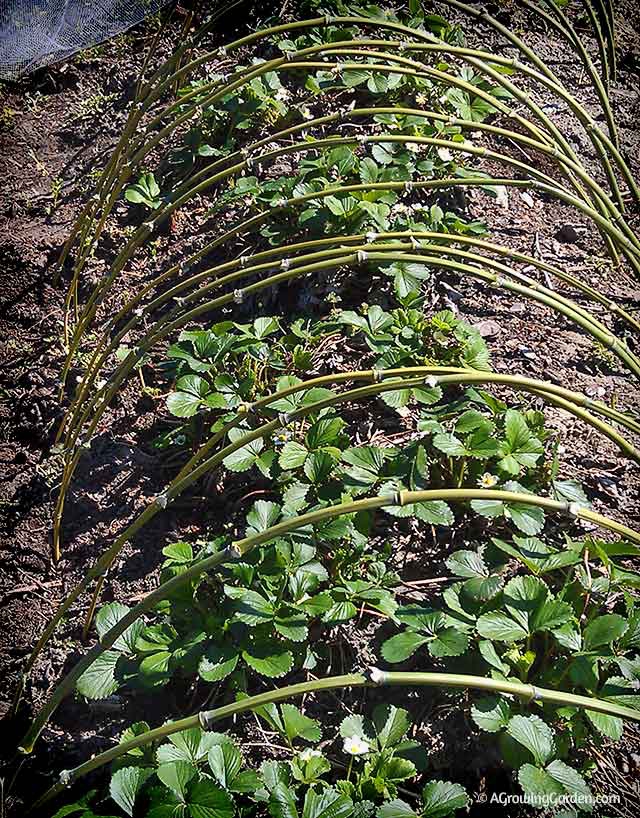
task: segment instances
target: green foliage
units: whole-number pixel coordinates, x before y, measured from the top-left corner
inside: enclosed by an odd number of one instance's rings
[[[141,204],[150,210],[155,210],[159,208],[162,202],[160,189],[153,173],[145,173],[139,179],[137,183],[130,186],[125,190],[125,198],[130,202],[136,204]]]
[[[457,580],[442,593],[443,609],[399,606],[394,619],[406,628],[383,643],[381,656],[390,663],[403,662],[425,647],[433,658],[465,655],[473,667],[497,679],[513,679],[548,688],[567,690],[621,702],[640,710],[639,696],[630,694],[640,679],[638,660],[640,610],[627,592],[620,612],[610,613],[610,599],[618,599],[617,588],[609,577],[616,576],[616,561],[611,555],[634,553],[636,547],[623,543],[612,544],[594,540],[575,541],[568,539],[563,548],[551,546],[537,538],[515,536],[511,542],[494,538],[490,546],[452,552],[446,564]],[[623,724],[618,718],[566,707],[557,712],[544,708],[529,717],[519,714],[514,703],[493,695],[479,697],[470,710],[474,722],[483,732],[497,734],[505,763],[516,770],[519,782],[527,795],[590,794],[583,775],[567,762],[586,746],[592,735],[620,739]],[[593,562],[595,553],[602,573],[595,578],[584,569],[585,559]],[[514,563],[529,570],[507,580]],[[630,585],[638,578],[629,576]]]
[[[344,719],[332,741],[340,757],[350,758],[347,772],[335,755],[326,751],[327,740],[317,749],[322,734],[319,724],[291,704],[258,708],[255,713],[288,744],[286,760],[267,760],[257,767],[249,766],[234,739],[228,735],[194,728],[173,734],[150,755],[142,756],[135,751],[121,758],[112,771],[109,792],[110,799],[128,816],[144,818],[230,818],[234,815],[312,818],[356,818],[376,815],[385,818],[401,808],[412,809],[397,799],[399,785],[417,777],[425,769],[426,755],[421,745],[405,736],[411,725],[407,711],[392,706],[375,709],[371,721],[359,716],[350,716]],[[424,786],[420,814],[424,816],[448,816],[468,805],[467,795],[460,785],[431,780]],[[60,810],[55,818],[76,814],[89,818],[95,816],[89,805],[96,797],[95,789],[83,799]],[[128,740],[131,731],[140,736],[149,729],[147,723],[137,723],[120,740]]]

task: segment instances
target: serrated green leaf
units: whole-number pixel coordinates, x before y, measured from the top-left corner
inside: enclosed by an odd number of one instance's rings
[[[555,743],[552,729],[540,718],[534,715],[526,716],[517,715],[512,717],[507,727],[508,734],[529,751],[538,765],[542,766],[550,760],[555,752]]]
[[[593,650],[604,645],[608,645],[622,637],[626,631],[628,626],[626,620],[621,616],[617,614],[606,614],[593,619],[586,628],[583,635],[584,649],[588,651]]]
[[[511,711],[510,706],[506,699],[498,696],[488,696],[478,700],[471,708],[471,714],[474,721],[479,728],[487,732],[497,732],[507,726],[511,717]]]
[[[102,640],[108,631],[112,628],[126,615],[130,612],[130,608],[118,602],[113,602],[102,607],[99,611],[96,617],[96,629],[100,640]],[[144,623],[141,619],[132,623],[115,641],[111,649],[125,653],[133,653],[137,639],[145,628]]]
[[[431,781],[423,788],[423,807],[421,813],[422,818],[447,818],[456,810],[466,808],[470,802],[465,790],[460,784],[441,781]]]
[[[116,665],[121,656],[118,651],[107,650],[96,659],[79,678],[76,684],[76,688],[80,694],[89,699],[105,699],[118,689],[119,684],[115,677]]]
[[[208,647],[200,660],[198,667],[198,674],[204,680],[210,682],[216,682],[225,678],[234,671],[238,663],[239,655],[235,648],[227,644],[215,644]]]
[[[271,678],[278,678],[287,674],[293,668],[293,654],[287,650],[275,651],[271,650],[267,647],[260,649],[253,647],[250,652],[246,650],[242,652],[242,656],[245,662],[254,670],[261,675]]]
[[[133,816],[136,799],[145,782],[153,772],[153,770],[140,767],[134,766],[120,768],[112,775],[109,787],[109,793],[111,797],[123,810],[128,816]]]
[[[477,621],[477,628],[479,635],[486,639],[509,642],[513,642],[524,639],[528,636],[528,631],[510,617],[505,613],[499,611],[495,611],[481,615]]]

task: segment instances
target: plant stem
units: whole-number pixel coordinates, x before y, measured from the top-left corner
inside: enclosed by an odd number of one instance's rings
[[[263,706],[312,693],[361,687],[405,686],[410,687],[438,687],[480,691],[516,697],[526,702],[538,701],[558,707],[569,706],[601,713],[632,721],[640,721],[640,711],[608,701],[535,686],[520,682],[460,674],[415,672],[390,672],[372,668],[365,674],[357,673],[309,681],[275,689],[175,721],[141,734],[98,755],[71,770],[61,773],[61,782],[54,785],[33,805],[32,810],[38,809],[72,783],[133,750],[164,739],[181,731],[198,727],[209,729],[217,722]]]

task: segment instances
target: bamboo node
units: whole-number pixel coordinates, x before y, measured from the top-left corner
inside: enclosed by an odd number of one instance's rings
[[[409,180],[404,183],[404,190],[406,193],[410,193],[413,189],[413,182]]]
[[[217,55],[221,58],[223,58],[227,56],[227,48],[224,46],[220,46],[217,50]]]
[[[396,490],[387,495],[385,505],[402,507],[404,503],[403,490]]]
[[[237,289],[233,291],[233,299],[235,303],[239,304],[243,303],[244,299],[244,291],[241,289]]]
[[[255,409],[254,404],[249,402],[244,402],[239,405],[238,410],[238,414],[251,414]]]
[[[542,695],[539,689],[534,686],[535,685],[530,685],[530,701],[542,700]]]
[[[202,711],[198,713],[198,722],[201,728],[206,731],[210,729],[210,719],[206,711]]]
[[[574,502],[569,502],[566,507],[566,513],[572,518],[579,518],[583,509],[578,503]]]
[[[434,375],[430,375],[425,377],[423,382],[427,386],[432,388],[438,386],[439,382],[439,378]]]
[[[373,382],[375,383],[379,383],[382,381],[383,375],[383,371],[379,369],[372,369],[371,372],[371,377]]]
[[[286,259],[282,259],[280,263],[280,267],[285,271],[290,269],[291,265],[291,261],[292,260],[284,258]]]
[[[379,237],[377,233],[372,231],[368,232],[367,232],[365,237],[368,244],[369,243],[370,244],[375,242]]]
[[[240,267],[242,268],[246,267],[250,260],[250,256],[241,255],[238,261]]]
[[[231,543],[224,551],[225,554],[229,560],[236,560],[240,559],[242,555],[242,551],[235,543]]]
[[[356,258],[359,263],[361,263],[366,262],[368,258],[368,254],[363,250],[358,250],[356,254]]]
[[[73,770],[61,770],[59,777],[59,781],[60,785],[64,787],[68,787],[72,784],[73,780]]]
[[[332,25],[335,21],[335,20],[334,16],[327,14],[324,17],[324,25],[328,26]]]
[[[285,50],[285,58],[287,61],[291,61],[295,59],[296,55],[296,52],[291,50],[287,50],[286,52]]]
[[[414,250],[418,250],[421,249],[421,244],[419,240],[414,236],[412,235],[410,239],[410,242]]]
[[[386,676],[385,672],[374,666],[369,666],[367,674],[368,681],[377,686],[383,684],[385,680]]]
[[[164,492],[156,496],[155,501],[156,504],[159,508],[164,509],[167,507],[169,500],[168,493]]]

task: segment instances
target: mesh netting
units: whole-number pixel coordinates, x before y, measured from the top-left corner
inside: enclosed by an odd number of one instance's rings
[[[50,63],[64,59],[82,49],[104,41],[138,23],[144,18],[157,12],[172,0],[0,0],[0,78],[13,79]]]

